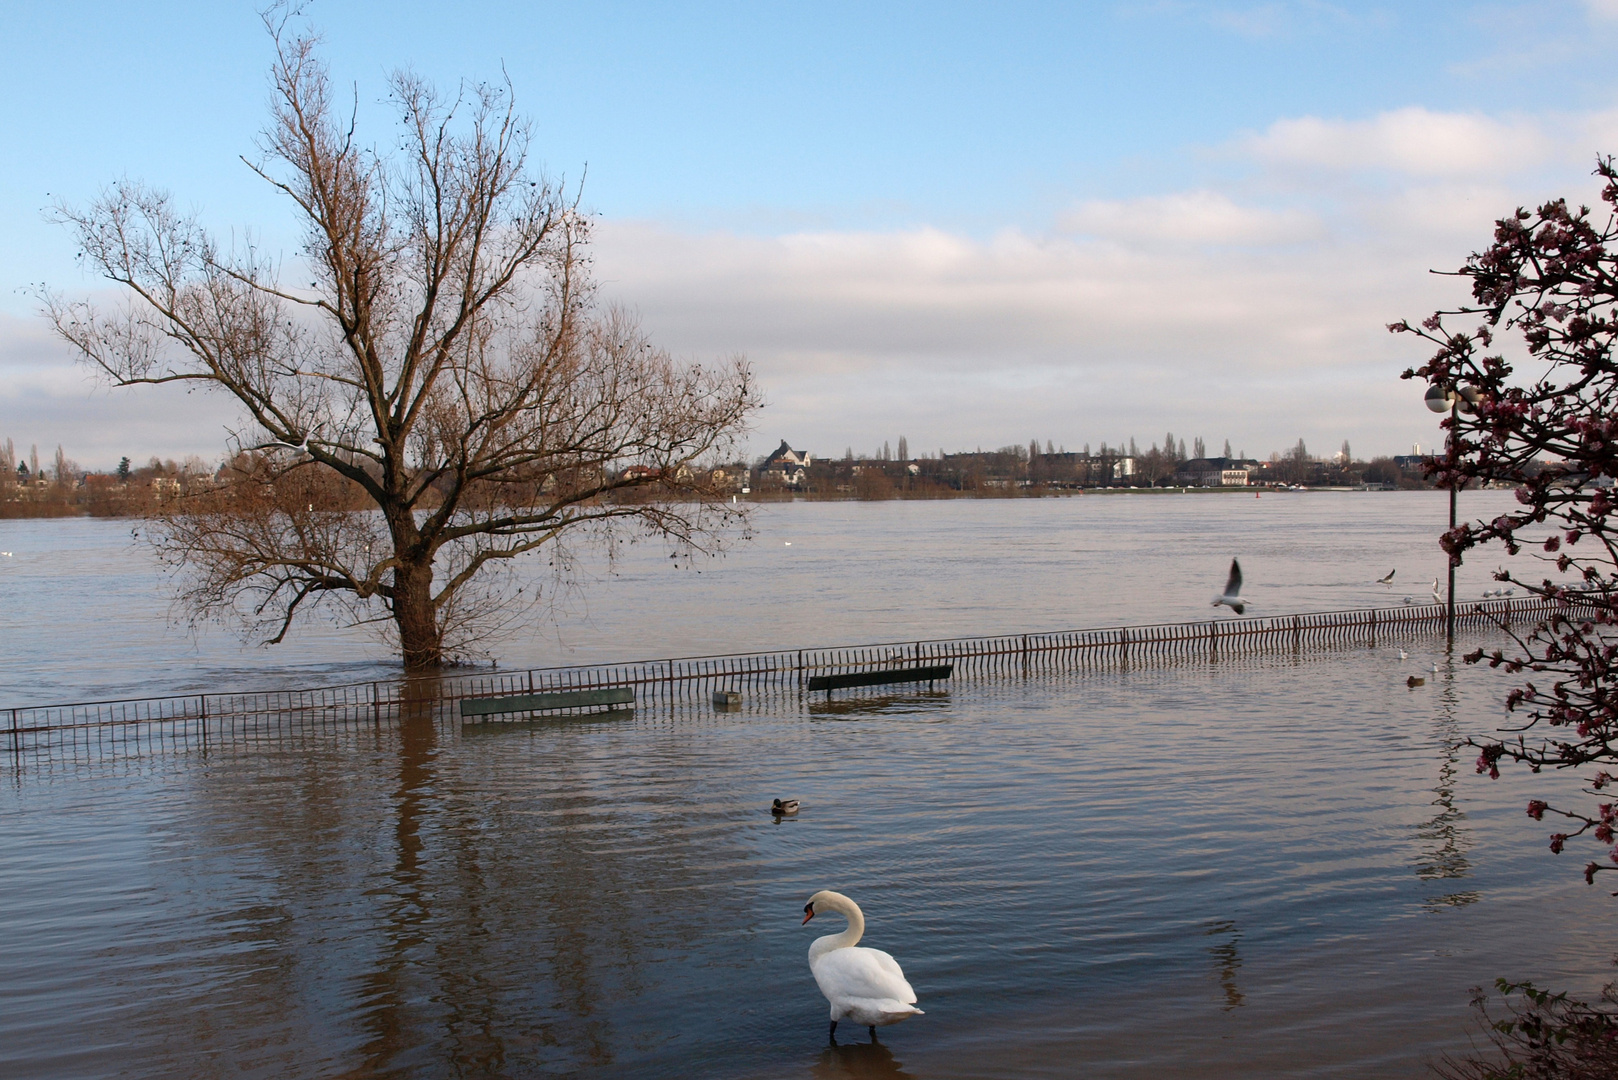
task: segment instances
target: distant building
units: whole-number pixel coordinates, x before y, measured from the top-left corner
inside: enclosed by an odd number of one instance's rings
[[[773,479],[791,486],[797,486],[802,482],[806,471],[812,462],[811,453],[804,451],[794,451],[784,439],[777,450],[767,457],[759,469],[760,479]]]
[[[1399,467],[1401,471],[1418,475],[1422,473],[1425,465],[1434,459],[1432,454],[1412,454],[1410,455],[1396,455],[1393,459],[1395,465]]]
[[[1217,457],[1193,459],[1180,464],[1176,471],[1176,479],[1187,486],[1217,487],[1248,486],[1250,482],[1249,462],[1229,458]]]

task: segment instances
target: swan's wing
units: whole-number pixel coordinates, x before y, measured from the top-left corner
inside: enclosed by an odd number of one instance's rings
[[[875,962],[895,983],[895,989],[900,992],[893,995],[906,1004],[914,1004],[917,1000],[917,996],[905,977],[899,964],[891,955],[882,950],[868,949],[867,951],[872,954]]]
[[[1242,586],[1242,574],[1237,560],[1233,558],[1229,575],[1224,591],[1223,597],[1234,599],[1239,593]]]
[[[834,1003],[855,999],[892,999],[904,1004],[913,1004],[918,999],[894,957],[880,950],[860,947],[847,947],[831,951],[815,959],[811,965],[813,975],[825,996]]]

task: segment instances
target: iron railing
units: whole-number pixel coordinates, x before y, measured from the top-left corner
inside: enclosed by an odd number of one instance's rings
[[[1,736],[13,754],[53,749],[93,751],[207,745],[210,739],[236,739],[260,733],[380,726],[414,715],[449,718],[462,698],[625,686],[635,688],[638,703],[660,704],[703,701],[716,689],[775,694],[803,693],[810,677],[896,667],[953,663],[956,679],[1193,659],[1217,660],[1235,654],[1310,647],[1375,644],[1442,630],[1446,618],[1443,604],[1420,605],[986,637],[894,642],[869,645],[571,666],[356,683],[312,689],[222,693],[0,708]],[[1555,603],[1533,597],[1484,601],[1456,613],[1459,627],[1480,628],[1539,620],[1555,609]]]

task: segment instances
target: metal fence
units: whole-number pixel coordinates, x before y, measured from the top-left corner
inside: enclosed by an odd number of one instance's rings
[[[893,642],[870,645],[467,674],[368,682],[302,690],[204,694],[0,709],[3,736],[12,755],[60,751],[72,754],[191,747],[264,735],[389,726],[409,717],[454,720],[456,703],[465,698],[632,686],[641,705],[701,702],[721,688],[756,695],[803,695],[811,676],[952,663],[956,679],[1195,660],[1214,661],[1244,653],[1380,643],[1441,633],[1446,619],[1443,604],[1429,604],[1279,616],[1228,619],[977,638]],[[1456,612],[1459,628],[1480,629],[1540,620],[1554,610],[1553,603],[1531,598],[1483,601]]]

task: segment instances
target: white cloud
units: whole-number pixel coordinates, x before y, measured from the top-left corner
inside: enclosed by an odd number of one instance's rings
[[[115,389],[104,385],[74,359],[72,351],[51,333],[43,318],[20,318],[0,313],[0,443],[10,437],[20,452],[37,443],[42,458],[48,458],[60,443],[68,457],[86,468],[111,468],[125,454],[139,463],[152,456],[179,460],[191,454],[215,461],[224,451],[226,427],[234,422],[239,411],[221,397],[176,386]]]
[[[1618,20],[1618,0],[1584,0],[1584,7],[1592,19],[1596,21],[1611,21]]]
[[[1414,391],[1396,375],[1421,359],[1419,347],[1385,333],[1385,323],[1463,301],[1466,283],[1428,271],[1452,269],[1489,240],[1495,217],[1557,195],[1590,202],[1589,141],[1603,131],[1618,135],[1618,113],[1510,119],[1408,108],[1361,119],[1289,118],[1225,147],[1248,167],[1235,185],[1204,182],[1187,190],[1077,203],[1046,232],[1013,228],[980,238],[935,228],[752,236],[719,231],[681,232],[650,222],[607,222],[598,234],[598,262],[611,296],[639,309],[656,338],[694,358],[742,351],[752,358],[772,403],[762,420],[761,444],[783,437],[821,452],[871,448],[903,431],[917,447],[999,445],[1035,436],[1073,445],[1135,435],[1145,441],[1168,428],[1265,452],[1304,437],[1312,446],[1349,440],[1362,452],[1396,452],[1433,436]]]
[[[1502,121],[1482,114],[1433,112],[1419,106],[1385,112],[1367,120],[1331,120],[1310,116],[1277,120],[1261,134],[1252,134],[1236,141],[1237,150],[1263,164],[1306,167],[1339,171],[1384,170],[1422,177],[1513,173],[1543,165],[1555,150],[1554,142],[1538,124],[1525,121]]]
[[[1425,428],[1414,397],[1407,413],[1390,406],[1404,391],[1395,374],[1409,359],[1382,329],[1387,321],[1436,306],[1443,287],[1416,258],[1320,242],[1305,250],[1163,250],[1162,246],[1087,241],[1008,230],[982,241],[932,230],[760,238],[721,233],[679,234],[649,223],[612,223],[601,230],[597,258],[614,296],[639,310],[653,335],[685,356],[748,353],[773,404],[762,419],[760,444],[784,437],[824,453],[872,447],[903,432],[916,447],[999,445],[1035,436],[1072,445],[1180,430],[1267,451],[1297,439],[1400,449]]]
[[[1179,244],[1274,245],[1321,239],[1323,226],[1316,215],[1296,209],[1269,209],[1239,205],[1224,194],[1206,190],[1124,200],[1088,201],[1077,206],[1058,222],[1063,230],[1129,243],[1158,241]]]
[[[686,357],[748,354],[770,401],[756,441],[765,450],[780,438],[822,453],[873,448],[904,433],[916,448],[995,446],[1037,437],[1067,444],[1159,437],[1166,428],[1264,454],[1304,437],[1311,446],[1335,446],[1346,436],[1359,452],[1397,452],[1434,434],[1418,394],[1396,378],[1422,351],[1383,326],[1463,299],[1465,284],[1427,271],[1454,268],[1488,240],[1495,216],[1558,195],[1593,202],[1589,166],[1595,141],[1618,148],[1618,112],[1510,119],[1409,108],[1360,119],[1287,118],[1224,147],[1245,168],[1237,181],[1203,178],[1185,189],[1076,203],[1047,230],[1010,228],[978,237],[932,226],[888,231],[801,231],[777,235],[676,229],[656,222],[608,220],[598,226],[595,260],[606,296],[638,310],[655,338]],[[111,464],[120,456],[217,454],[235,410],[217,398],[98,389],[37,320],[0,320],[0,436],[66,450],[85,464]]]

